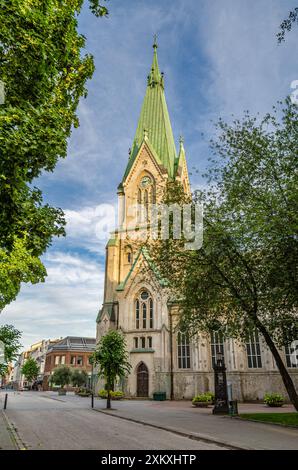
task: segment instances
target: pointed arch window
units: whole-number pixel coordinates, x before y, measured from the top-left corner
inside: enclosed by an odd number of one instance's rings
[[[136,329],[139,329],[140,325],[140,304],[138,298],[135,303],[136,319]]]
[[[137,215],[138,222],[147,222],[150,220],[151,204],[155,204],[155,183],[152,177],[148,175],[144,175],[141,179],[139,185],[137,195],[138,211],[138,217]]]
[[[135,309],[136,329],[152,329],[154,325],[154,305],[153,300],[150,293],[146,290],[142,290],[139,295],[135,301]]]

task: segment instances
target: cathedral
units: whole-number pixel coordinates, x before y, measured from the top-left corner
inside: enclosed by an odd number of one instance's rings
[[[165,392],[168,399],[191,399],[194,395],[208,391],[213,391],[213,367],[219,354],[223,355],[227,369],[227,379],[232,387],[233,399],[244,400],[261,400],[266,392],[279,392],[287,396],[273,358],[258,333],[253,333],[245,345],[233,339],[224,340],[216,331],[209,336],[201,335],[190,342],[188,336],[177,329],[179,311],[177,303],[171,298],[164,282],[152,267],[147,253],[129,234],[129,226],[134,213],[134,208],[142,206],[146,209],[152,203],[158,202],[162,190],[168,181],[178,180],[183,186],[186,193],[191,193],[183,139],[180,138],[179,149],[177,153],[165,96],[164,77],[159,68],[157,53],[157,44],[155,40],[153,47],[153,61],[147,80],[147,87],[127,165],[121,182],[118,187],[119,225],[107,243],[104,294],[103,305],[97,316],[97,340],[111,328],[119,330],[125,335],[131,366],[130,375],[117,386],[122,389],[127,397],[152,397],[154,392]],[[298,384],[298,365],[297,356],[293,355],[293,349],[290,344],[282,353],[285,362],[290,371],[294,381]],[[100,380],[97,385],[97,389],[103,387]],[[144,276],[144,269],[151,274]]]

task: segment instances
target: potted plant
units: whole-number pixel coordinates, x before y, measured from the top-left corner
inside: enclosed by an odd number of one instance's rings
[[[270,407],[279,407],[283,406],[284,402],[284,397],[281,395],[277,393],[268,393],[264,395],[264,399],[263,400],[266,405]]]
[[[193,406],[198,407],[202,407],[206,408],[213,403],[214,399],[214,394],[211,393],[211,392],[207,392],[196,396],[192,399],[192,402]]]
[[[70,368],[67,366],[60,366],[55,369],[51,377],[51,382],[61,387],[58,390],[58,395],[65,395],[66,391],[65,386],[69,385],[72,376]]]

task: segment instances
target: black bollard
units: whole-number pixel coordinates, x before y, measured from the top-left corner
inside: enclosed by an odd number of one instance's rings
[[[8,395],[6,392],[4,402],[4,411],[7,407],[7,403]]]
[[[94,408],[94,395],[92,392],[91,397],[91,407]]]

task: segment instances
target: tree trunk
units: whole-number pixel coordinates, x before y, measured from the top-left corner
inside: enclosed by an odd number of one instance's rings
[[[111,389],[110,382],[108,379],[107,384],[107,389],[108,387],[107,393],[108,391],[107,396],[107,404],[106,408],[109,409],[111,409],[111,393],[110,395]]]
[[[277,366],[281,375],[283,382],[289,396],[290,400],[294,406],[297,412],[298,410],[298,395],[291,377],[279,353],[279,352],[266,328],[256,316],[254,320],[257,327],[263,336],[265,341],[269,348],[275,360]]]

